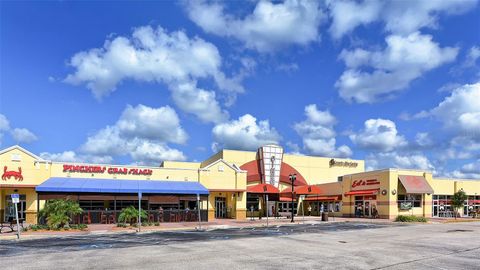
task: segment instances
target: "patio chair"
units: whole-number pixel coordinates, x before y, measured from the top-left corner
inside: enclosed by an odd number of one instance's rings
[[[106,224],[108,223],[107,214],[106,216],[103,212],[101,215],[100,222],[102,224]]]
[[[112,215],[109,215],[108,219],[108,223],[111,224],[115,224],[116,222],[116,215],[114,214],[110,214]]]
[[[90,213],[86,213],[88,214],[83,215],[82,222],[84,224],[91,224],[91,220]]]

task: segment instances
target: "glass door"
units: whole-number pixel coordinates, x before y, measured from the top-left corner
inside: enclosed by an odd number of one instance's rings
[[[367,200],[365,200],[364,203],[364,217],[371,217],[371,201]]]
[[[5,221],[8,221],[16,219],[15,214],[15,207],[13,203],[10,195],[6,195],[5,200],[6,198],[5,217]],[[18,210],[18,215],[19,219],[25,219],[26,201],[26,195],[20,195],[20,199],[18,205],[17,204]]]
[[[215,197],[215,218],[226,218],[226,198],[222,197]]]

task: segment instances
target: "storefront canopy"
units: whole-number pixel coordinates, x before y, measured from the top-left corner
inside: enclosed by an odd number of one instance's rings
[[[407,193],[412,194],[433,194],[434,192],[432,188],[423,176],[422,176],[421,176],[399,175],[399,179],[402,184],[405,188]]]
[[[247,187],[247,192],[251,193],[264,194],[278,194],[279,192],[278,188],[270,184],[258,184],[253,186]]]
[[[103,179],[81,178],[67,178],[53,177],[36,187],[36,191],[40,193],[44,192],[69,193],[111,193],[136,194],[140,193],[151,194],[192,194],[207,195],[209,194],[208,190],[201,184],[197,182],[175,181],[133,180],[119,180]]]
[[[321,190],[318,186],[314,185],[303,185],[305,186],[300,186],[294,187],[294,195],[317,195],[321,194]],[[287,188],[281,191],[281,196],[287,197],[291,196],[292,191],[291,188]]]
[[[341,200],[341,195],[337,196],[312,196],[305,198],[305,201],[337,201]]]
[[[374,195],[378,194],[379,190],[380,189],[368,189],[364,190],[358,190],[347,192],[346,191],[345,196],[358,195]]]

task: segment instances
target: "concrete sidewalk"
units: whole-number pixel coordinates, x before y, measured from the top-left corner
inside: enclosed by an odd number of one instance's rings
[[[75,230],[63,231],[49,231],[45,230],[39,231],[33,231],[21,232],[21,239],[49,237],[57,237],[73,235],[101,234],[116,233],[133,233],[137,232],[137,228],[133,227],[122,228],[115,225],[117,224],[90,224],[86,230],[82,231]],[[390,223],[393,221],[382,219],[345,218],[334,217],[330,217],[328,222],[321,221],[320,217],[309,216],[303,217],[296,217],[293,224],[290,219],[282,218],[268,218],[268,225],[271,226],[310,223],[354,222],[365,223]],[[257,218],[251,219],[249,218],[245,220],[223,219],[217,219],[207,222],[202,222],[200,226],[202,230],[226,229],[231,228],[254,227],[267,227],[267,218]],[[141,228],[141,232],[168,231],[185,230],[194,230],[199,229],[199,222],[179,222],[177,223],[161,223],[160,226],[149,226]],[[0,233],[0,240],[5,239],[16,239],[16,232]]]
[[[82,231],[76,231],[72,230],[66,231],[29,231],[21,233],[22,239],[40,238],[49,237],[58,237],[76,235],[101,234],[120,233],[136,233],[138,228],[132,227],[123,228],[115,226],[117,224],[90,224],[86,230]],[[366,223],[387,224],[391,224],[393,220],[383,219],[357,218],[333,217],[329,217],[329,221],[323,222],[320,217],[314,216],[308,216],[304,217],[300,216],[295,218],[294,223],[291,223],[291,220],[286,218],[268,218],[268,225],[272,226],[296,224],[330,223],[343,222]],[[202,222],[200,226],[202,230],[226,229],[232,228],[255,227],[267,227],[267,219],[252,218],[248,218],[244,220],[224,219],[217,219],[207,222]],[[161,223],[160,226],[152,226],[142,227],[140,232],[170,231],[185,230],[194,230],[199,229],[199,222],[179,222],[177,223]],[[457,222],[476,221],[472,219],[457,219],[456,222],[453,218],[449,219],[443,218],[441,219],[429,219],[429,223],[442,223]],[[5,239],[16,239],[16,232],[0,233],[0,240]]]

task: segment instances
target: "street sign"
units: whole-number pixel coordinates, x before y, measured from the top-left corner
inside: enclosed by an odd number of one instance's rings
[[[12,203],[19,203],[19,194],[11,194]]]
[[[20,239],[20,227],[18,213],[18,206],[17,206],[19,202],[19,194],[11,194],[12,203],[14,203],[15,209],[16,218],[17,228],[17,239]]]

